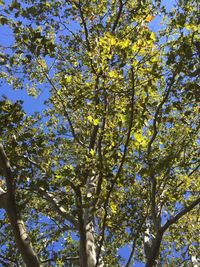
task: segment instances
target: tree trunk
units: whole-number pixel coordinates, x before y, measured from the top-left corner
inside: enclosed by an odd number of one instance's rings
[[[96,265],[96,247],[94,237],[94,228],[90,213],[90,209],[86,209],[84,212],[84,217],[82,223],[83,221],[82,227],[79,228],[80,236],[80,266],[83,267],[95,267]]]
[[[87,207],[83,209],[83,218],[84,232],[85,232],[83,237],[82,235],[82,238],[80,246],[81,251],[80,255],[82,258],[81,263],[81,267],[95,267],[97,262],[96,249],[95,239],[94,226],[94,222],[93,209],[94,211],[93,202],[93,198],[95,193],[96,181],[95,175],[94,172],[92,177],[88,178],[86,186],[87,187],[87,191],[86,196],[88,200]],[[81,239],[81,235],[80,234],[80,239]],[[86,260],[84,259],[86,256]],[[82,262],[85,261],[84,263]]]
[[[86,250],[88,262],[88,266],[86,267],[95,267],[96,265],[96,247],[94,237],[94,227],[92,219],[89,220],[89,215],[91,218],[91,215],[86,213],[85,216],[85,220],[86,226],[85,224],[86,236]]]
[[[156,222],[154,225],[155,221],[153,222],[154,230],[156,231],[156,235],[155,237],[152,233],[151,235],[151,227],[150,223],[147,224],[147,228],[145,233],[144,244],[144,250],[146,259],[146,263],[145,267],[151,267],[155,266],[157,257],[158,257],[161,243],[163,235],[164,232],[160,229],[159,221]],[[156,228],[159,227],[158,229]]]
[[[149,254],[145,253],[146,259],[146,263],[145,267],[151,267],[155,266],[157,257],[158,257],[161,243],[163,234],[162,233],[158,233],[155,239],[153,238],[151,241],[151,245],[149,247],[148,253]]]

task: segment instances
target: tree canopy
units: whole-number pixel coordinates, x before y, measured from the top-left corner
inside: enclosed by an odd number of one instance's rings
[[[21,99],[13,103],[7,96],[2,96],[0,103],[0,174],[1,180],[0,189],[1,227],[0,242],[0,266],[48,266],[99,267],[136,266],[139,261],[147,267],[156,266],[198,266],[199,220],[198,216],[200,199],[199,158],[199,110],[200,40],[199,27],[200,21],[198,1],[188,0],[177,0],[169,11],[161,1],[119,0],[48,0],[22,0],[4,1],[0,0],[0,21],[2,28],[7,29],[13,34],[10,46],[0,45],[1,86],[8,84],[15,90],[26,89],[29,95],[37,98],[44,90],[48,92],[48,97],[40,111],[30,115],[25,112]],[[126,247],[126,256],[119,251]]]

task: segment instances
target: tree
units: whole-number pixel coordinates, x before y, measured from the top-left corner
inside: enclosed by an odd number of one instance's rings
[[[145,262],[146,266],[196,266],[198,251],[198,225],[199,183],[198,174],[200,165],[198,148],[199,142],[199,121],[198,112],[199,90],[199,56],[200,48],[198,3],[194,1],[178,1],[173,10],[168,13],[159,1],[92,0],[52,1],[20,1],[14,0],[7,4],[1,1],[0,23],[12,31],[13,43],[8,47],[1,45],[0,63],[2,68],[0,76],[15,89],[26,88],[30,95],[37,97],[42,90],[48,90],[49,97],[41,114],[28,115],[24,112],[21,100],[14,103],[4,97],[0,102],[1,136],[0,157],[2,182],[1,183],[0,207],[5,210],[1,224],[1,248],[0,261],[2,266],[77,266],[86,267],[109,266],[132,266],[135,261]],[[153,31],[149,24],[159,14],[165,22],[159,31]],[[125,262],[118,250],[127,245],[131,246],[130,254]]]

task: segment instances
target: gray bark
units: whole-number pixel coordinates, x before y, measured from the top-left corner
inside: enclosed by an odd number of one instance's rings
[[[93,212],[94,208],[94,203],[93,198],[95,194],[96,184],[97,180],[96,182],[95,174],[93,172],[93,176],[88,179],[87,181],[86,188],[87,186],[86,192],[87,190],[86,195],[88,200],[87,207],[83,209],[83,221],[84,237],[81,241],[80,248],[82,250],[81,253],[80,253],[82,257],[86,257],[86,263],[84,266],[83,259],[81,261],[81,266],[88,267],[96,267],[97,261],[96,249],[97,249],[95,242],[94,220]],[[102,263],[97,265],[100,267],[103,267]],[[81,242],[85,242],[85,244],[84,244]],[[83,251],[85,248],[85,252]]]
[[[86,251],[88,262],[88,267],[95,267],[96,265],[96,248],[94,236],[94,227],[92,219],[89,217],[91,217],[91,213],[90,215],[89,210],[86,210],[85,213],[84,219],[85,223],[86,239]]]
[[[144,249],[146,245],[146,247],[147,251],[145,252],[146,258],[146,267],[151,267],[155,266],[156,262],[156,260],[158,257],[161,244],[164,233],[168,230],[170,226],[176,223],[185,215],[198,205],[199,205],[200,201],[200,198],[198,198],[183,209],[177,214],[169,220],[161,227],[158,230],[155,234],[155,238],[153,235],[150,240],[149,238],[146,243],[144,241]]]
[[[16,242],[18,248],[20,252],[24,262],[26,266],[31,267],[37,267],[41,266],[39,259],[34,251],[26,230],[25,226],[21,218],[19,211],[17,208],[15,198],[15,185],[11,168],[10,164],[5,152],[2,144],[0,144],[0,163],[4,173],[6,182],[7,190],[6,194],[1,188],[0,202],[2,207],[5,209],[11,225]]]

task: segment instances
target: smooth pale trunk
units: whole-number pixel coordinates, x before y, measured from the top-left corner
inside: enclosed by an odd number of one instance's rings
[[[94,237],[94,230],[93,223],[91,219],[89,220],[90,216],[91,217],[88,209],[86,209],[84,215],[84,226],[80,231],[80,267],[95,267],[96,265],[96,249]]]
[[[88,267],[95,267],[96,265],[96,248],[94,236],[94,225],[92,219],[90,219],[91,215],[89,210],[86,210],[85,214],[85,218],[86,226],[85,224],[86,236],[86,250],[88,262]]]
[[[91,207],[85,208],[84,211],[83,218],[84,222],[85,236],[82,237],[82,242],[86,243],[84,244],[80,244],[80,253],[82,258],[81,263],[81,267],[96,267],[97,260],[96,257],[97,257],[96,250],[97,248],[95,242],[94,221],[93,212],[94,208],[91,203]],[[95,174],[94,176],[87,180],[87,199],[92,199],[95,193],[96,181]],[[103,267],[102,263],[97,265],[100,267]],[[81,237],[80,240],[81,242]]]

